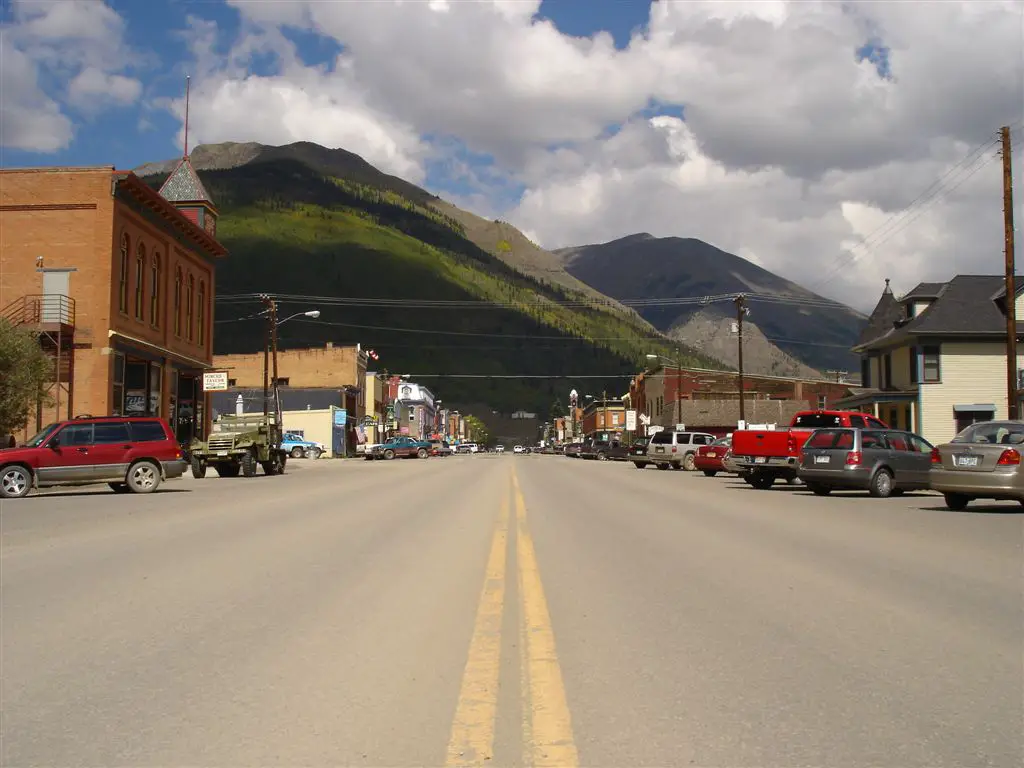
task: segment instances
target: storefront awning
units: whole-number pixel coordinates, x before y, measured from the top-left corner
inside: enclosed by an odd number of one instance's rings
[[[994,404],[989,403],[987,404],[954,404],[953,407],[954,412],[995,412],[996,408]]]
[[[120,339],[132,346],[137,347],[156,356],[167,358],[174,362],[184,363],[198,370],[213,370],[212,364],[178,353],[118,331],[110,330],[107,338],[114,339]]]

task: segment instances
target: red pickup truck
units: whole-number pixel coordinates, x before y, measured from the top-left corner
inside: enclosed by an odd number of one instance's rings
[[[815,429],[835,427],[888,429],[887,425],[871,416],[857,411],[838,411],[818,410],[798,412],[788,428],[772,430],[738,430],[733,433],[732,451],[735,462],[746,471],[743,479],[756,489],[769,489],[776,479],[795,480],[800,462],[800,450]]]

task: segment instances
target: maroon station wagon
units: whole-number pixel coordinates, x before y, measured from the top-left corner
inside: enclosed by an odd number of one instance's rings
[[[73,420],[51,424],[21,446],[0,450],[0,499],[24,498],[33,488],[108,483],[115,492],[149,493],[155,490],[163,480],[181,477],[186,466],[181,449],[166,422],[158,417],[80,417]]]

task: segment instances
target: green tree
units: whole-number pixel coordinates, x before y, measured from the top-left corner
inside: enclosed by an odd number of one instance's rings
[[[567,415],[567,410],[564,404],[560,402],[556,399],[552,404],[550,411],[550,418],[552,422]]]
[[[42,387],[48,380],[52,362],[39,346],[37,338],[30,332],[0,319],[0,436],[13,433],[25,425],[31,407],[36,401]]]
[[[485,446],[489,444],[490,439],[490,435],[489,431],[483,422],[477,417],[469,414],[465,419],[468,429],[470,441],[478,443]]]

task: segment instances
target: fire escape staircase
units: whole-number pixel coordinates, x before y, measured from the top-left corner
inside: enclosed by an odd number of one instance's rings
[[[73,409],[74,379],[75,300],[69,296],[54,294],[24,295],[0,309],[0,319],[12,325],[29,329],[36,335],[39,345],[51,360],[50,373],[36,404],[36,427],[41,428],[47,421],[71,418]],[[55,419],[43,418],[48,414],[53,414]]]

